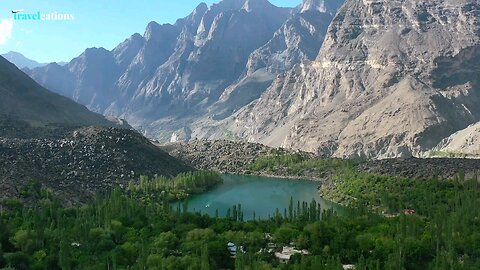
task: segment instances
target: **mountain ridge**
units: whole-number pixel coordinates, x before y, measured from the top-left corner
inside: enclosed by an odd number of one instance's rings
[[[108,61],[98,61],[98,57],[91,57],[82,62],[82,56],[74,59],[62,69],[57,66],[48,66],[27,71],[32,78],[53,91],[73,99],[102,114],[125,118],[137,128],[151,137],[170,139],[171,134],[177,129],[187,126],[196,118],[208,114],[208,107],[215,103],[229,86],[242,78],[245,71],[248,58],[251,52],[264,44],[290,15],[295,9],[277,7],[264,0],[224,0],[209,7],[205,4],[199,4],[191,14],[172,25],[168,24],[161,25],[155,22],[149,23],[143,36],[136,33],[112,50],[101,55]],[[171,129],[162,130],[166,123],[172,124],[171,118],[176,120]],[[90,78],[83,73],[91,69],[88,73],[103,77],[98,79]],[[109,70],[115,70],[119,73],[109,74]],[[112,65],[112,57],[116,64]],[[194,117],[185,116],[189,114]]]
[[[91,112],[85,107],[57,94],[50,92],[36,83],[14,65],[1,56],[0,59],[0,97],[0,115],[16,118],[36,125],[55,124],[88,125],[97,125],[114,126],[115,124],[107,120],[101,115]]]
[[[277,8],[266,1],[225,0],[209,7],[202,3],[188,16],[171,25],[149,24],[144,36],[134,35],[109,53],[120,70],[117,78],[109,75],[106,84],[90,88],[85,86],[96,85],[88,77],[78,77],[79,72],[71,69],[49,75],[49,68],[38,68],[28,73],[35,79],[55,91],[78,100],[80,96],[64,90],[69,85],[87,97],[81,101],[90,108],[105,114],[125,118],[144,134],[164,142],[196,138],[244,140],[342,158],[381,158],[423,156],[445,138],[480,120],[478,85],[479,30],[478,5],[468,0],[455,3],[449,0],[436,0],[426,3],[412,1],[336,1],[306,0],[296,9]],[[155,42],[156,34],[162,42],[161,46]]]
[[[325,156],[375,158],[421,156],[445,137],[477,121],[480,115],[476,106],[480,101],[474,89],[478,89],[478,83],[472,73],[462,80],[451,85],[441,85],[442,78],[448,74],[452,68],[464,65],[475,68],[473,73],[478,72],[478,67],[473,64],[479,43],[478,20],[475,16],[478,6],[466,1],[461,9],[450,7],[446,0],[433,3],[416,4],[411,1],[403,3],[403,9],[398,9],[399,2],[348,1],[337,14],[330,27],[324,44],[317,58],[310,64],[300,66],[287,73],[286,77],[275,81],[259,100],[235,115],[230,129],[244,138],[269,144],[274,141],[284,147],[314,152]],[[441,17],[442,9],[452,13],[449,18]],[[425,59],[437,59],[430,62]],[[451,68],[445,67],[447,62]]]

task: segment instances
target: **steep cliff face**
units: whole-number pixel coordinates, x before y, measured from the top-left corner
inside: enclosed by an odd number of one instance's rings
[[[176,129],[185,127],[190,122],[207,114],[207,108],[218,100],[227,87],[238,80],[245,72],[248,58],[253,51],[266,43],[291,14],[292,9],[273,6],[266,0],[224,0],[210,7],[202,3],[187,17],[179,20],[173,25],[160,25],[154,22],[149,24],[143,36],[136,34],[117,46],[114,50],[90,49],[64,67],[50,65],[27,72],[36,80],[46,87],[73,99],[100,113],[125,118],[136,127],[152,137],[162,138]]]
[[[188,140],[192,138],[242,139],[338,157],[386,158],[423,155],[445,138],[480,120],[480,94],[478,76],[480,72],[480,3],[472,0],[434,0],[430,1],[406,0],[349,0],[342,5],[343,0],[306,0],[297,9],[277,8],[265,0],[224,0],[209,7],[202,3],[188,16],[171,25],[149,24],[143,36],[135,34],[112,50],[90,49],[64,67],[53,64],[27,72],[43,85],[104,114],[125,118],[145,135],[165,141]]]
[[[440,140],[480,119],[480,94],[478,80],[479,34],[479,3],[466,0],[459,1],[441,0],[424,2],[414,1],[357,1],[349,0],[339,11],[329,28],[326,40],[316,60],[309,64],[298,66],[277,79],[262,97],[237,113],[229,129],[242,137],[266,143],[341,157],[357,156],[371,158],[418,155],[435,146]]]
[[[331,15],[335,15],[336,11],[341,7],[344,2],[343,0],[304,0],[301,6],[300,10],[302,13],[308,11],[317,11],[323,13],[330,13]]]
[[[216,102],[228,86],[237,80],[244,73],[247,60],[251,52],[265,43],[286,19],[289,13],[289,9],[278,8],[273,6],[266,1],[255,0],[251,1],[223,1],[206,11],[195,33],[190,30],[195,27],[184,28],[177,43],[177,49],[167,62],[158,68],[153,78],[149,80],[129,108],[133,111],[140,104],[148,104],[152,109],[148,112],[142,113],[139,118],[153,114],[158,119],[172,114],[197,116],[205,114],[205,108]]]
[[[324,40],[327,29],[343,0],[332,0],[328,1],[304,1],[292,14],[273,35],[269,41],[249,55],[245,74],[223,92],[218,101],[209,108],[210,119],[202,119],[193,124],[193,137],[216,138],[230,138],[231,131],[225,131],[225,123],[231,121],[230,116],[259,98],[266,89],[270,86],[277,76],[281,76],[296,65],[305,62],[314,60],[318,54]]]
[[[272,72],[282,72],[290,69],[296,64],[309,60],[313,60],[316,58],[325,38],[326,31],[339,7],[343,4],[343,0],[306,0],[302,4],[291,18],[285,22],[282,26],[267,43],[252,53],[249,58],[248,65],[248,72],[249,74],[261,68],[265,68]]]

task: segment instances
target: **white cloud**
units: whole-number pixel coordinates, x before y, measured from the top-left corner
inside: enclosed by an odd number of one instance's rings
[[[0,20],[0,45],[5,43],[11,38],[13,26],[13,20],[11,19],[4,19]]]

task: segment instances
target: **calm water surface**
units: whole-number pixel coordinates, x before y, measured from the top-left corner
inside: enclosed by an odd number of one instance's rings
[[[241,204],[245,219],[252,219],[254,210],[257,218],[268,218],[270,214],[272,217],[278,208],[282,215],[284,212],[284,208],[289,208],[290,197],[293,197],[295,209],[297,200],[301,202],[305,201],[310,203],[314,198],[324,209],[336,207],[336,205],[323,199],[319,196],[318,189],[319,183],[315,181],[282,179],[258,176],[230,175],[223,175],[224,183],[213,189],[205,193],[189,197],[188,204],[189,211],[201,212],[214,216],[217,209],[220,217],[224,217],[227,213],[227,209],[233,207],[233,205]]]

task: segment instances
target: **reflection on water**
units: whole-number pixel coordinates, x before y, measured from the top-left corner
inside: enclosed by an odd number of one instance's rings
[[[275,213],[277,208],[282,214],[284,209],[289,207],[290,198],[293,197],[295,206],[297,201],[304,202],[302,201],[311,202],[314,198],[324,209],[334,207],[333,203],[324,200],[319,196],[318,189],[319,182],[303,180],[294,180],[273,178],[257,176],[229,175],[223,175],[224,183],[214,189],[202,194],[190,197],[188,201],[188,210],[204,213],[215,216],[217,209],[220,217],[226,216],[227,209],[240,203],[245,219],[252,219],[254,211],[257,218],[267,218]]]

